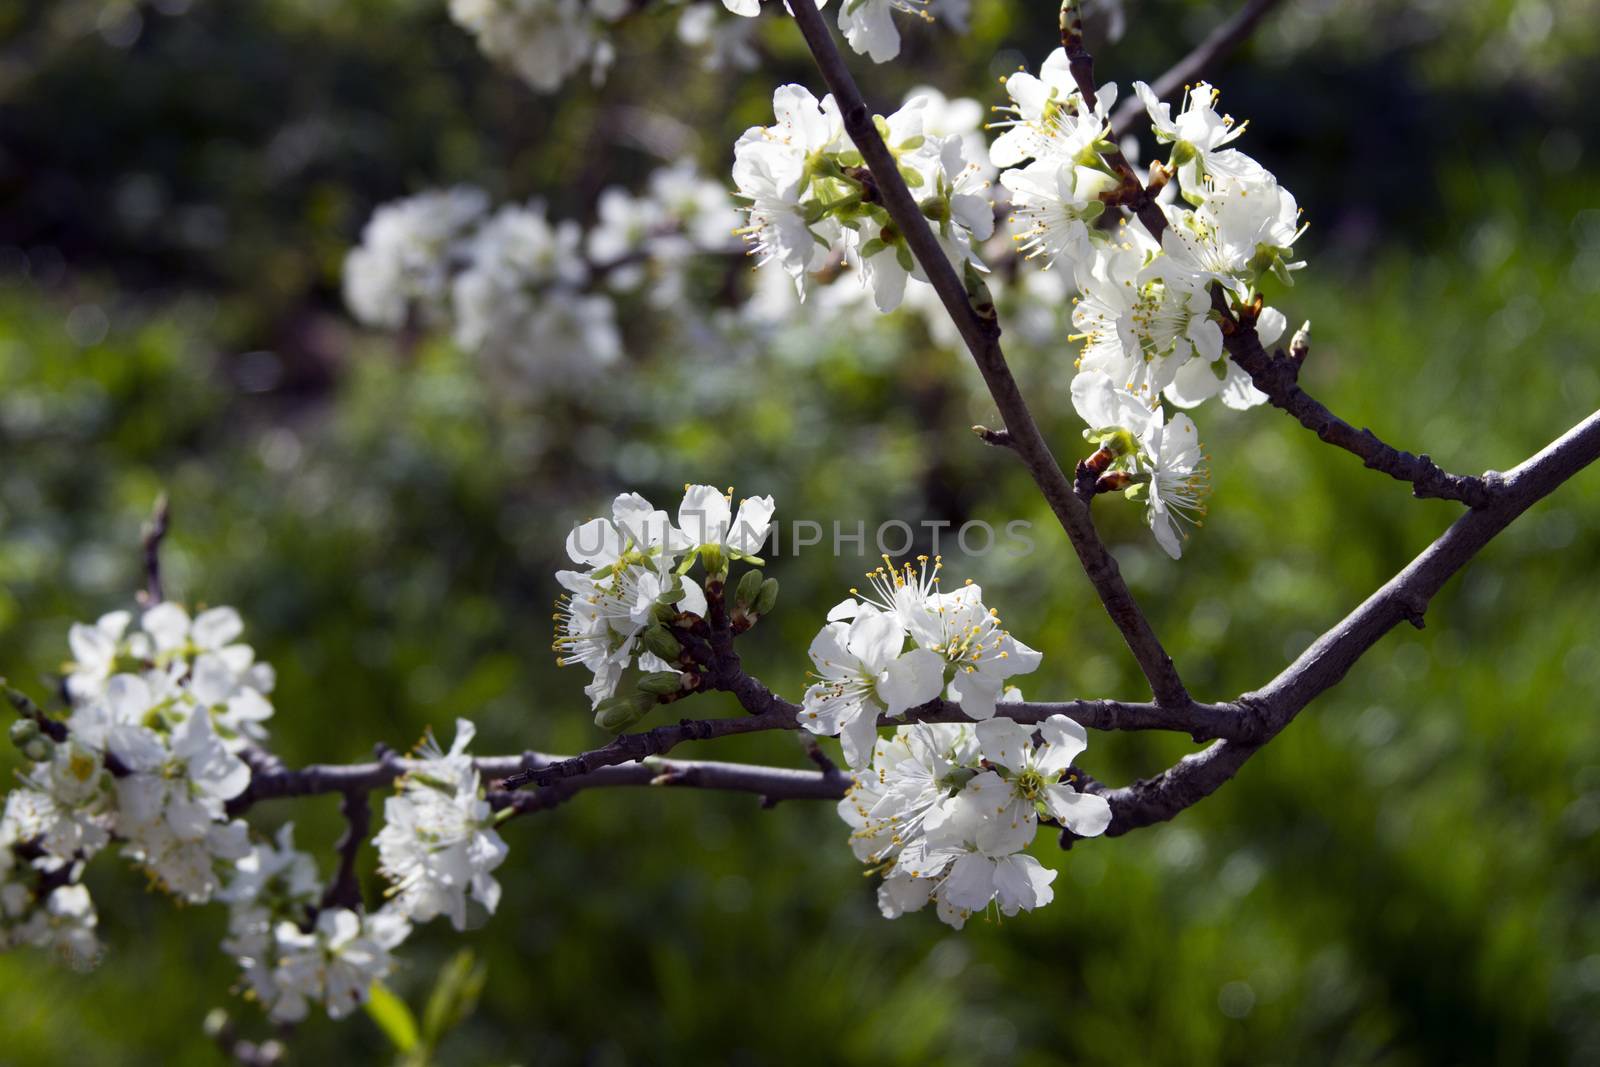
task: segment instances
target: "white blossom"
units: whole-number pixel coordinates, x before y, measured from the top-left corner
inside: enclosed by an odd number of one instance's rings
[[[674,610],[703,616],[707,606],[703,592],[694,581],[673,571],[681,554],[700,544],[673,525],[669,517],[638,494],[626,493],[614,499],[611,519],[598,518],[579,525],[569,534],[566,547],[570,559],[586,569],[557,571],[556,578],[567,594],[557,601],[557,632],[554,644],[558,665],[583,664],[594,676],[586,691],[594,708],[613,695],[624,671],[638,653],[638,636],[652,621],[665,595],[678,595]],[[745,538],[753,535],[752,515],[743,515],[743,531],[718,526],[718,535]],[[698,514],[700,520],[711,517],[704,508]],[[764,498],[769,518],[771,498]],[[696,525],[696,533],[708,533]]]
[[[1097,371],[1082,371],[1072,382],[1074,408],[1089,426],[1089,437],[1118,454],[1111,470],[1126,475],[1130,481],[1129,492],[1146,503],[1146,517],[1159,544],[1174,560],[1180,557],[1189,526],[1197,525],[1206,512],[1205,498],[1209,492],[1209,472],[1194,423],[1186,414],[1178,413],[1166,421],[1159,406],[1147,408],[1144,399],[1118,386],[1106,375]]]
[[[1087,745],[1083,728],[1064,716],[1052,716],[1037,728],[1043,742],[1034,745],[1034,727],[998,718],[975,725],[914,724],[898,728],[892,737],[877,740],[871,766],[861,771],[837,810],[852,830],[851,845],[858,858],[885,876],[878,893],[880,911],[889,919],[934,903],[941,920],[958,928],[972,915],[993,907],[1005,916],[1049,904],[1054,873],[1021,852],[1035,837],[1039,819],[1046,816],[1081,836],[1098,836],[1110,825],[1110,807],[1103,798],[1076,790],[1068,770]]]
[[[364,227],[361,244],[349,253],[344,264],[344,296],[351,313],[364,324],[391,329],[402,328],[413,309],[425,323],[438,320],[448,300],[452,258],[458,255],[461,239],[487,208],[487,198],[481,190],[462,186],[447,190],[427,192],[379,207]]]
[[[1183,109],[1175,120],[1171,114],[1171,105],[1160,101],[1149,86],[1142,82],[1134,82],[1135,92],[1149,114],[1157,142],[1173,145],[1172,161],[1185,189],[1196,189],[1206,177],[1254,181],[1266,176],[1261,165],[1240,151],[1225,147],[1240,136],[1248,124],[1234,122],[1232,117],[1219,114],[1214,106],[1219,94],[1213,86],[1202,81],[1186,89]]]
[[[1095,143],[1103,139],[1109,127],[1109,114],[1118,93],[1115,83],[1100,87],[1092,104],[1087,106],[1071,72],[1064,49],[1056,48],[1046,60],[1037,76],[1021,71],[1006,77],[1004,84],[1012,103],[995,109],[1008,117],[992,124],[1004,130],[992,143],[989,154],[996,167],[1011,167],[1030,159],[1051,158],[1067,164],[1089,162]]]
[[[476,731],[466,719],[457,719],[455,739],[448,753],[439,751],[430,734],[418,761],[397,783],[399,792],[385,801],[385,825],[376,838],[380,870],[392,884],[392,905],[413,922],[425,922],[440,914],[447,915],[457,930],[466,929],[466,898],[470,896],[492,914],[500,899],[500,887],[490,873],[503,862],[508,849],[494,828],[495,817],[484,794],[476,768],[465,752]]]
[[[799,716],[800,726],[815,734],[839,735],[847,763],[852,767],[863,767],[872,757],[879,715],[897,716],[936,697],[944,684],[943,662],[939,655],[923,648],[905,649],[907,632],[897,619],[872,605],[862,605],[850,622],[828,622],[813,641],[809,650],[818,681],[807,689]]]
[[[1035,671],[1042,659],[1041,654],[1014,638],[1002,625],[998,612],[982,603],[982,588],[969,580],[954,592],[943,592],[938,584],[943,559],[919,556],[917,565],[880,566],[867,575],[869,591],[850,590],[860,600],[848,599],[833,607],[828,616],[830,622],[853,618],[866,606],[892,615],[919,647],[932,652],[942,659],[941,670],[948,681],[947,697],[974,720],[990,718],[1011,677]]]
[[[274,930],[277,955],[270,988],[275,999],[263,1003],[276,1022],[296,1022],[306,1017],[310,1003],[320,1003],[332,1019],[344,1018],[367,1000],[372,984],[386,977],[395,966],[391,951],[410,934],[410,924],[402,914],[388,907],[367,915],[342,908],[322,909],[310,930],[302,930],[295,922],[281,921]]]
[[[550,93],[585,65],[591,65],[596,83],[603,78],[615,55],[606,28],[628,12],[629,0],[449,0],[451,19],[474,35],[481,50],[492,59],[513,69],[531,88]]]
[[[841,0],[838,24],[847,41],[856,53],[867,55],[874,63],[884,63],[896,57],[900,50],[900,35],[892,17],[892,12],[899,10],[932,22],[932,16],[926,11],[928,0]]]
[[[759,65],[760,55],[753,43],[755,25],[742,19],[721,18],[710,4],[696,3],[685,6],[677,25],[677,39],[688,45],[704,49],[702,64],[705,70],[716,72],[753,70]]]
[[[222,944],[223,950],[237,960],[244,984],[260,1003],[271,1006],[280,998],[273,978],[278,956],[277,927],[281,922],[301,923],[315,908],[322,891],[314,859],[293,845],[293,823],[281,827],[273,843],[255,843],[246,854],[237,860],[228,883],[216,896],[230,907],[228,933]]]

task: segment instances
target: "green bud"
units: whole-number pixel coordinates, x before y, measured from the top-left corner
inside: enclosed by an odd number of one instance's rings
[[[742,608],[748,608],[757,599],[763,579],[763,574],[761,570],[753,568],[745,571],[737,585],[735,599],[738,606]]]
[[[927,141],[924,135],[915,135],[900,143],[897,147],[899,151],[913,151],[919,148]]]
[[[637,690],[655,696],[669,696],[681,692],[683,688],[681,675],[677,671],[651,672],[642,676],[637,683]]]
[[[1138,440],[1131,432],[1121,427],[1104,427],[1083,432],[1085,439],[1091,443],[1104,448],[1118,456],[1135,455],[1139,450]]]
[[[921,187],[924,183],[924,179],[920,173],[912,167],[901,165],[897,167],[900,175],[908,187],[913,189]]]
[[[35,719],[42,715],[41,709],[24,693],[6,684],[4,679],[0,677],[0,687],[4,688],[6,698],[20,715]]]
[[[720,545],[708,545],[699,546],[699,554],[705,566],[708,575],[726,575],[728,563]]]
[[[887,143],[890,136],[890,128],[886,119],[883,116],[873,115],[873,124],[880,137]],[[849,5],[851,6],[859,6],[859,3]]]
[[[602,702],[596,710],[594,721],[596,726],[608,732],[618,733],[647,715],[657,702],[654,695],[636,691],[629,694],[614,697]]]
[[[23,718],[13,723],[10,729],[11,740],[23,755],[32,762],[41,763],[50,760],[53,755],[54,745],[48,737],[44,736],[37,723],[32,718]]]
[[[773,578],[768,578],[762,582],[752,604],[753,613],[759,616],[769,615],[775,607],[779,591],[779,582]]]
[[[642,637],[642,643],[647,651],[669,662],[674,661],[682,654],[682,646],[664,626],[652,625],[645,630]]]

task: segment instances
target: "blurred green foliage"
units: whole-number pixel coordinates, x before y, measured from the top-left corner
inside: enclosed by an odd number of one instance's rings
[[[132,41],[94,5],[21,4],[1,15],[0,212],[0,674],[37,683],[65,657],[67,624],[125,604],[138,583],[137,526],[160,488],[175,504],[167,580],[176,597],[241,607],[258,650],[279,668],[275,747],[290,763],[358,759],[465,713],[479,721],[481,751],[575,751],[598,744],[575,676],[550,662],[548,605],[565,530],[628,487],[668,504],[689,479],[775,494],[785,519],[1034,522],[1035,553],[946,560],[949,574],[979,580],[1017,635],[1047,653],[1028,695],[1139,696],[1135,670],[1016,463],[963,429],[994,417],[967,360],[936,345],[908,312],[860,338],[795,337],[733,362],[680,337],[630,336],[633,381],[605,420],[555,406],[509,411],[442,338],[405,346],[354,332],[337,308],[337,263],[373,204],[420,187],[464,179],[581,216],[605,183],[634,181],[653,164],[638,131],[665,125],[716,174],[780,78],[816,82],[787,26],[764,28],[770,69],[730,82],[679,67],[669,14],[630,22],[611,81],[542,99],[486,65],[435,3],[202,2],[142,8]],[[1444,591],[1422,632],[1394,633],[1215,797],[1165,827],[1037,855],[1061,872],[1049,909],[953,934],[927,914],[884,922],[828,808],[713,795],[612,791],[509,826],[502,911],[473,934],[426,927],[407,946],[395,993],[417,1009],[463,945],[489,967],[478,1010],[440,1043],[439,1063],[1593,1063],[1600,1055],[1599,491],[1592,472],[1531,512]],[[1323,13],[1328,38],[1291,51],[1294,31],[1322,9],[1296,2],[1219,76],[1231,110],[1252,117],[1251,148],[1302,198],[1311,266],[1280,306],[1316,324],[1308,385],[1349,419],[1465,471],[1512,465],[1600,404],[1600,225],[1592,5],[1486,1],[1407,9],[1402,35]],[[1223,699],[1260,684],[1435,536],[1454,514],[1326,449],[1275,411],[1200,414],[1217,478],[1211,519],[1179,566],[1158,553],[1131,509],[1096,505],[1130,580],[1198,695]],[[220,908],[176,910],[108,856],[90,869],[109,957],[86,977],[26,954],[0,957],[1,1063],[216,1064],[199,1023],[225,1003],[248,1034],[266,1027],[232,998]],[[872,98],[889,101],[917,82],[993,99],[993,76],[1049,50],[1050,5],[980,1],[970,38],[915,32],[903,62],[859,72]],[[821,615],[872,561],[814,550],[771,560],[784,603],[743,642],[751,669],[795,696]],[[1220,6],[1130,2],[1130,34],[1101,55],[1106,78],[1152,77],[1224,13]],[[1069,457],[1081,446],[1065,392],[1071,353],[1016,346],[1011,354],[1049,435]],[[292,1036],[296,1063],[387,1063],[394,1057],[376,1024],[309,1022]],[[1190,748],[1178,738],[1097,735],[1085,764],[1105,781],[1153,772]],[[330,799],[262,806],[258,825],[294,818],[301,842],[331,857],[338,806]],[[699,754],[801,765],[793,737],[723,741]],[[1506,72],[1462,61],[1537,27],[1552,27]],[[735,713],[717,697],[694,713]]]

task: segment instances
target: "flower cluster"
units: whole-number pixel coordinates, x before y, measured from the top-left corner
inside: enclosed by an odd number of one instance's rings
[[[600,726],[617,731],[637,720],[679,683],[673,662],[681,650],[666,625],[683,615],[703,617],[707,609],[705,593],[687,573],[698,559],[709,579],[723,584],[733,560],[760,565],[758,553],[769,535],[775,504],[770,496],[743,499],[735,515],[730,494],[706,485],[686,485],[675,523],[636,492],[617,496],[610,518],[596,518],[575,527],[565,544],[570,559],[584,569],[557,571],[556,578],[567,593],[557,603],[555,646],[559,665],[582,664],[594,675],[586,690]],[[751,619],[770,611],[778,590],[774,579],[765,579],[745,598]],[[624,672],[636,665],[645,674],[634,693],[616,696]]]
[[[1097,486],[1122,490],[1128,498],[1146,504],[1146,517],[1159,545],[1174,559],[1180,558],[1188,527],[1200,525],[1206,512],[1205,498],[1209,490],[1209,468],[1192,419],[1180,411],[1167,420],[1160,407],[1148,408],[1137,395],[1115,384],[1103,371],[1081,371],[1071,383],[1074,407],[1089,427],[1084,436],[1100,448],[1086,464],[1099,475]]]
[[[108,613],[92,625],[74,624],[68,638],[74,655],[62,688],[73,704],[64,741],[34,740],[40,749],[20,791],[34,817],[35,840],[46,853],[62,864],[87,859],[113,836],[123,843],[123,853],[143,866],[160,886],[192,904],[208,901],[219,886],[220,871],[249,849],[245,824],[227,817],[226,804],[249,786],[250,770],[237,754],[249,743],[264,739],[275,675],[240,638],[244,624],[232,608],[215,608],[193,618],[179,605],[165,602],[144,612],[135,631],[129,612]]]
[[[476,767],[464,751],[475,735],[475,727],[466,719],[458,719],[455,739],[449,752],[440,751],[430,733],[418,760],[397,783],[398,793],[385,801],[385,825],[376,838],[381,872],[391,883],[391,904],[413,922],[425,922],[441,914],[448,915],[457,930],[466,929],[468,895],[491,914],[498,905],[501,889],[490,873],[503,862],[508,848],[494,828],[496,819],[485,796]]]
[[[832,95],[819,101],[801,85],[784,85],[774,93],[774,126],[748,128],[736,143],[733,176],[740,197],[747,203],[748,225],[741,231],[761,265],[775,264],[792,278],[803,298],[809,276],[838,256],[854,268],[881,312],[899,306],[910,278],[926,282],[925,274],[880,202],[875,183],[846,131]],[[961,134],[930,134],[924,120],[929,100],[919,95],[888,117],[874,122],[950,260],[974,283],[984,266],[973,245],[992,235],[993,214],[982,160],[969,159]]]
[[[1264,167],[1231,145],[1245,128],[1215,110],[1217,92],[1204,82],[1191,89],[1177,118],[1142,82],[1134,87],[1150,114],[1158,142],[1172,146],[1168,161],[1152,166],[1152,179],[1183,198],[1168,197],[1159,205],[1167,223],[1158,240],[1135,218],[1108,229],[1100,219],[1109,204],[1124,203],[1131,178],[1108,161],[1109,111],[1118,94],[1115,84],[1101,88],[1091,103],[1076,86],[1064,50],[1055,51],[1035,76],[1022,71],[1004,82],[1011,101],[991,152],[1012,199],[1014,238],[1024,253],[1072,275],[1079,292],[1072,319],[1083,346],[1076,366],[1093,381],[1074,383],[1074,398],[1097,440],[1111,427],[1124,431],[1112,483],[1148,504],[1148,518],[1163,548],[1176,558],[1182,550],[1182,520],[1202,513],[1206,480],[1192,421],[1181,415],[1166,423],[1159,410],[1162,401],[1189,409],[1217,395],[1228,408],[1248,408],[1267,399],[1223,352],[1223,333],[1213,308],[1213,287],[1240,304],[1255,302],[1259,283],[1269,275],[1287,283],[1303,264],[1292,259],[1292,247],[1302,232],[1295,200]],[[1264,345],[1275,341],[1287,325],[1281,312],[1262,310],[1256,322]],[[1109,398],[1101,376],[1126,397]],[[1107,423],[1113,407],[1127,414]]]
[[[592,68],[595,83],[602,81],[615,55],[608,28],[631,10],[628,0],[450,0],[449,9],[452,20],[474,35],[479,47],[488,58],[507,66],[537,91],[552,92],[586,64]]]
[[[874,63],[888,62],[899,54],[901,41],[899,31],[893,19],[893,12],[898,11],[928,22],[940,18],[958,31],[965,32],[971,0],[840,0],[838,26],[855,53],[867,55]],[[760,14],[762,0],[723,0],[724,6],[735,14],[752,18]],[[816,0],[816,7],[825,7],[827,0]]]
[[[611,188],[601,194],[598,223],[587,232],[574,221],[551,222],[542,204],[506,205],[491,213],[487,196],[472,188],[426,193],[378,208],[365,228],[361,245],[348,254],[344,268],[345,302],[358,321],[380,328],[397,329],[411,322],[428,325],[450,324],[457,345],[480,356],[492,369],[556,389],[576,389],[621,358],[622,344],[611,292],[633,291],[650,278],[653,302],[670,305],[681,290],[687,264],[695,254],[725,252],[739,219],[725,190],[684,164],[655,171],[642,197]]]
[[[888,919],[924,907],[931,899],[941,920],[959,929],[970,916],[995,907],[1007,917],[1051,902],[1054,873],[1023,852],[1033,840],[1041,818],[1051,819],[1079,836],[1097,836],[1108,828],[1112,814],[1104,798],[1075,789],[1069,768],[1088,743],[1082,726],[1058,714],[1037,727],[1042,743],[1034,743],[1035,728],[1001,717],[975,724],[910,724],[873,744],[870,767],[863,770],[837,810],[852,830],[851,846],[858,858],[884,877],[878,892],[880,910]]]
[[[102,952],[95,930],[97,918],[88,890],[76,881],[82,864],[65,864],[47,852],[40,852],[36,843],[40,829],[36,812],[30,810],[35,796],[19,789],[9,795],[0,818],[0,953],[25,945],[51,951],[76,968],[92,967]]]
[[[410,924],[400,913],[387,907],[368,914],[344,908],[329,908],[319,911],[309,930],[289,921],[280,922],[273,933],[277,955],[272,974],[271,1000],[263,999],[273,1020],[294,1021],[306,1017],[309,1003],[320,1003],[332,1019],[343,1018],[366,1001],[373,984],[387,976],[395,964],[391,951],[409,936]]]
[[[343,1018],[366,999],[373,983],[384,978],[395,964],[391,953],[411,932],[405,910],[391,903],[371,914],[321,904],[322,889],[313,857],[294,846],[292,824],[284,825],[272,843],[258,843],[236,864],[231,881],[218,897],[230,905],[229,931],[221,947],[240,964],[242,985],[276,1023],[293,1023],[306,1018],[310,1004],[320,1004],[331,1018]]]
[[[799,716],[801,726],[814,734],[839,735],[847,763],[859,769],[872,759],[880,715],[898,716],[943,694],[972,719],[989,719],[1003,696],[1008,679],[1035,670],[1043,657],[1003,629],[997,612],[983,604],[981,588],[969,581],[954,592],[942,592],[939,582],[942,561],[923,556],[917,567],[884,565],[868,575],[869,587],[836,605],[809,649],[817,681],[807,689]]]
[[[229,906],[229,927],[221,948],[238,962],[244,987],[276,1021],[294,1021],[305,1016],[305,989],[294,993],[286,973],[281,981],[278,966],[284,954],[278,933],[297,944],[307,915],[315,914],[322,891],[314,858],[293,846],[293,824],[284,824],[273,842],[257,842],[237,861],[228,884],[218,894],[218,899]]]
[[[72,706],[64,721],[55,724],[19,692],[6,694],[24,715],[10,732],[28,762],[0,815],[0,951],[24,945],[51,949],[78,967],[92,965],[100,955],[95,907],[80,880],[86,863],[113,840],[161,888],[188,904],[219,900],[230,907],[229,931],[222,947],[239,962],[244,987],[278,1022],[298,1021],[315,1001],[337,1018],[351,1011],[393,964],[389,952],[407,935],[410,915],[424,910],[410,895],[371,915],[325,906],[314,860],[294,847],[292,826],[284,826],[273,842],[252,841],[248,825],[228,814],[228,803],[244,794],[252,776],[240,753],[265,738],[275,673],[240,640],[244,624],[233,608],[214,608],[194,616],[174,603],[161,603],[141,613],[115,612],[69,630],[72,655],[60,688]],[[443,820],[413,817],[407,825],[440,830]],[[458,751],[431,768],[441,780]]]

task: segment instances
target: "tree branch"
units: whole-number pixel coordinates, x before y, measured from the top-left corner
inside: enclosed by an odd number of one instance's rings
[[[872,122],[872,115],[838,50],[822,14],[809,3],[792,4],[794,16],[824,78],[839,105],[845,128],[875,179],[885,207],[936,292],[970,352],[1001,415],[1013,450],[1018,454],[1067,535],[1089,579],[1148,680],[1158,704],[1185,708],[1192,702],[1172,662],[1122,578],[1116,561],[1095,532],[1088,505],[1078,498],[1037,427],[1005,360],[999,341],[1000,329],[992,316],[980,316],[969,303],[965,287],[934,236]]]
[[[1365,466],[1411,484],[1414,497],[1452,499],[1478,509],[1492,504],[1503,490],[1502,477],[1492,472],[1480,478],[1446,473],[1426,455],[1415,455],[1387,445],[1369,429],[1357,430],[1307,393],[1297,383],[1303,361],[1280,353],[1269,355],[1262,346],[1252,321],[1233,313],[1219,284],[1212,284],[1212,305],[1221,318],[1226,351],[1274,406],[1290,414],[1322,440],[1362,458]]]
[[[1312,700],[1338,683],[1366,651],[1403,620],[1421,626],[1428,605],[1447,580],[1522,513],[1600,457],[1600,413],[1596,412],[1531,458],[1506,474],[1494,502],[1464,514],[1405,568],[1313,644],[1264,688],[1242,696],[1236,705],[1260,725],[1260,736],[1247,741],[1221,740],[1201,752],[1189,755],[1161,774],[1119,789],[1097,789],[1112,805],[1114,816],[1108,834],[1115,835],[1171,818],[1226,783],[1258,749],[1290,723]]]
[[[1494,503],[1466,513],[1405,568],[1313,644],[1265,687],[1224,705],[1192,704],[1181,712],[1159,705],[1096,701],[1006,704],[1002,714],[1027,724],[1061,713],[1099,729],[1175,729],[1222,738],[1201,752],[1188,755],[1160,775],[1113,789],[1085,777],[1084,787],[1105,797],[1112,806],[1111,837],[1169,819],[1221,787],[1255,753],[1322,693],[1336,685],[1369,648],[1403,620],[1420,626],[1428,605],[1447,580],[1522,513],[1600,457],[1600,410],[1505,476]],[[784,799],[830,799],[842,796],[852,778],[827,764],[818,772],[727,763],[663,760],[656,756],[682,741],[777,729],[798,729],[797,708],[751,679],[743,691],[763,709],[747,717],[684,722],[618,738],[602,749],[569,758],[538,753],[476,759],[495,804],[521,813],[548,809],[583,789],[648,785],[751,792],[771,803]],[[234,816],[263,800],[330,793],[353,794],[385,787],[417,762],[390,758],[354,765],[316,765],[289,770],[266,754],[246,752],[254,774],[248,790],[228,806]],[[958,705],[936,700],[908,714],[909,721],[966,721]],[[515,793],[515,785],[538,783],[539,789]]]
[[[1263,18],[1280,4],[1282,0],[1250,0],[1238,12],[1217,27],[1191,51],[1150,84],[1157,99],[1165,99],[1199,78],[1205,71],[1244,42]],[[1145,113],[1142,102],[1135,96],[1129,96],[1112,112],[1112,127],[1125,131]]]
[[[560,777],[538,789],[515,792],[501,785],[488,790],[497,808],[511,807],[520,813],[545,810],[585,789],[636,786],[684,787],[749,793],[772,799],[835,799],[843,795],[853,778],[838,770],[811,771],[723,762],[666,760],[650,757],[632,764],[597,766],[579,775]],[[315,765],[294,769],[280,767],[256,773],[242,804],[229,807],[233,816],[264,800],[336,793],[349,797],[387,787],[420,761],[390,758],[350,765]],[[528,751],[520,755],[482,757],[473,761],[483,779],[491,783],[506,779],[519,772],[561,767],[575,758]]]

